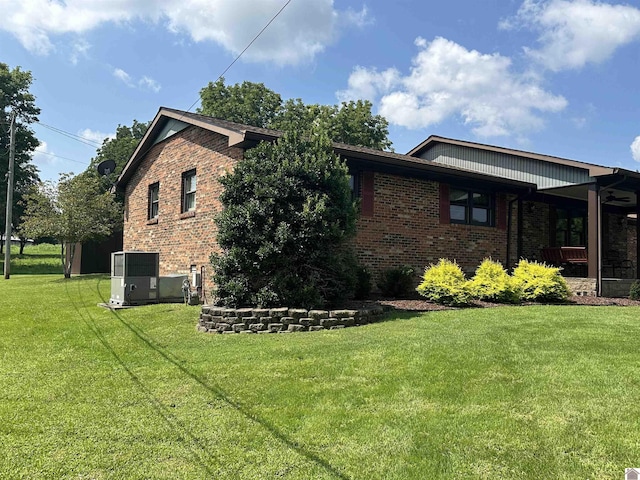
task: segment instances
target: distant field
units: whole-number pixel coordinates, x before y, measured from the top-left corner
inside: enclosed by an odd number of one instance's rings
[[[508,479],[623,479],[625,467],[640,466],[640,403],[637,399],[640,370],[636,340],[640,332],[640,307],[541,306],[454,310],[416,314],[395,314],[384,322],[350,329],[283,335],[212,335],[195,332],[198,308],[180,304],[147,306],[113,312],[95,306],[109,298],[109,278],[101,275],[79,276],[65,281],[61,275],[15,275],[0,284],[0,479],[43,478],[94,479],[446,479],[457,478]]]
[[[39,245],[26,245],[24,251],[23,255],[19,255],[19,246],[11,245],[11,274],[62,274],[62,265],[60,255],[61,245],[41,244]],[[0,268],[4,273],[4,252],[0,259]]]

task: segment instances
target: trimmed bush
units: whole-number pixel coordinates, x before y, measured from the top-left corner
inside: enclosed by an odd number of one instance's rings
[[[560,268],[548,266],[546,264],[533,261],[529,261],[522,259],[518,264],[514,270],[513,275],[514,285],[519,289],[521,299],[528,301],[564,301],[570,296],[571,292],[565,280],[560,273]]]
[[[405,265],[400,267],[386,270],[382,272],[380,279],[377,285],[383,296],[392,297],[403,297],[408,295],[411,291],[414,285],[414,275],[415,271],[412,267]]]
[[[640,280],[635,280],[631,285],[629,294],[629,298],[632,300],[640,300]]]
[[[334,153],[332,143],[326,135],[321,133],[304,137],[295,132],[288,132],[274,143],[264,142],[246,151],[244,156],[231,171],[219,179],[224,189],[220,197],[223,209],[216,219],[217,241],[222,250],[211,255],[216,301],[226,306],[257,305],[263,306],[288,305],[309,308],[337,304],[352,294],[355,283],[355,258],[348,241],[354,235],[356,211],[351,192],[346,164]]]
[[[357,266],[355,272],[356,277],[355,281],[354,298],[358,300],[367,299],[371,293],[372,285],[372,274],[367,268],[362,266]]]
[[[473,297],[486,301],[500,303],[518,303],[520,300],[520,293],[512,278],[506,271],[500,262],[489,259],[484,260],[477,269],[473,278],[469,283],[468,287]]]
[[[439,304],[454,306],[460,306],[468,304],[473,298],[463,272],[457,263],[446,259],[440,259],[436,265],[431,265],[425,269],[423,281],[417,288],[418,293],[429,300]]]

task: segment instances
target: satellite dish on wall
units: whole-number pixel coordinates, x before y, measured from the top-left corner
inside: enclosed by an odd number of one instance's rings
[[[98,173],[102,176],[107,176],[115,171],[116,165],[115,161],[111,160],[105,160],[98,164],[97,169]]]

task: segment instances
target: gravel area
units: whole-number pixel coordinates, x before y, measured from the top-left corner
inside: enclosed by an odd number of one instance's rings
[[[448,307],[432,303],[424,300],[416,299],[397,299],[379,298],[366,301],[352,301],[345,305],[345,308],[370,308],[374,306],[381,306],[393,309],[407,311],[431,311],[453,309],[455,307]],[[625,298],[615,298],[588,296],[573,296],[565,303],[569,305],[617,306],[640,306],[640,301],[636,301]],[[486,308],[499,307],[504,305],[495,303],[476,301],[469,308]],[[534,303],[526,303],[525,305],[534,305]]]

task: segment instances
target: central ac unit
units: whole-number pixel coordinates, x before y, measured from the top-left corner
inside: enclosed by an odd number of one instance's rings
[[[122,251],[111,253],[111,293],[110,304],[121,306],[140,305],[159,302],[159,252]]]

